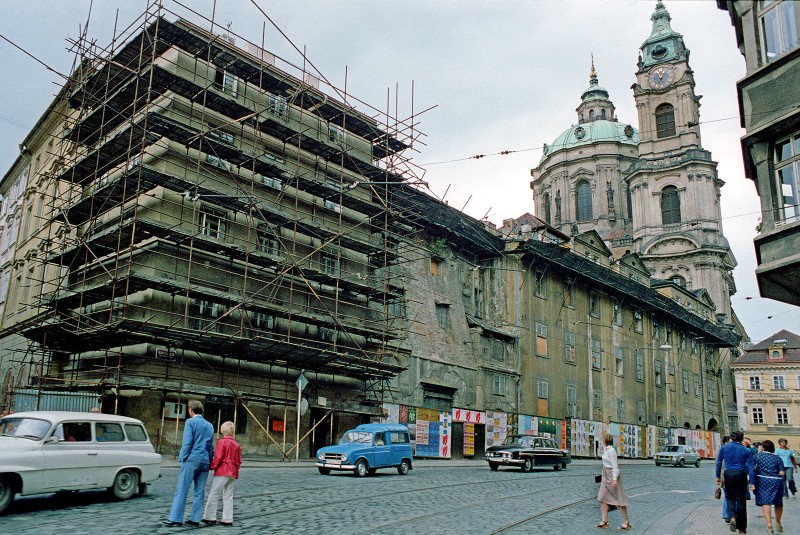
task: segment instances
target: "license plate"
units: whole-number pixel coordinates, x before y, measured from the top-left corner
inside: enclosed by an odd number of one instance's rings
[[[326,464],[333,465],[341,465],[343,461],[339,460],[328,460],[327,459]]]

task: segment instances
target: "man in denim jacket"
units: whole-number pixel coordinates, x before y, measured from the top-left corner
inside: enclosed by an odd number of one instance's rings
[[[202,417],[203,409],[201,402],[193,400],[188,403],[189,417],[185,424],[182,445],[178,459],[181,469],[171,509],[168,518],[162,522],[169,527],[177,527],[182,526],[187,497],[192,484],[194,485],[193,502],[189,519],[186,523],[191,526],[199,527],[203,509],[204,491],[209,470],[209,465],[213,456],[213,440],[214,430],[212,425]]]

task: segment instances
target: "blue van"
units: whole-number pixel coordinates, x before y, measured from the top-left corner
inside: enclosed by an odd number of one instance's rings
[[[352,471],[356,477],[363,477],[367,474],[373,474],[380,468],[396,468],[400,475],[407,475],[412,468],[412,450],[408,428],[401,424],[363,424],[344,433],[338,445],[323,447],[317,453],[317,466],[320,474],[327,475],[333,470]]]

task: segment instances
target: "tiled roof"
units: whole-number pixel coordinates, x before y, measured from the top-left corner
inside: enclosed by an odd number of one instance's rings
[[[800,364],[800,336],[786,330],[781,330],[749,348],[744,354],[731,363],[732,366],[743,365],[763,364],[772,366],[791,365],[795,365]],[[769,359],[769,348],[773,345],[776,340],[785,340],[783,355],[782,359]]]

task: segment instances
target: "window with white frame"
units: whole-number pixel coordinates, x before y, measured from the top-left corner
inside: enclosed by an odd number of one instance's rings
[[[689,374],[687,370],[682,370],[682,376],[683,390],[685,394],[689,394],[689,387],[690,389],[689,380]]]
[[[543,270],[535,270],[533,276],[534,274],[534,293],[537,297],[546,298],[545,273]]]
[[[593,401],[593,405],[594,417],[600,416],[600,413],[602,409],[602,399],[600,391],[594,391],[592,397]]]
[[[575,332],[564,332],[565,352],[565,360],[567,363],[574,364],[576,363],[575,346]]]
[[[218,69],[215,75],[214,86],[216,89],[235,97],[237,89],[238,82],[235,76],[231,73],[223,69]]]
[[[320,267],[321,271],[331,276],[337,276],[339,269],[339,264],[338,260],[335,256],[331,255],[323,254],[320,259]]]
[[[634,331],[638,333],[642,333],[643,331],[643,326],[642,313],[639,311],[635,311],[634,314]]]
[[[623,349],[620,347],[614,347],[615,361],[615,374],[618,376],[624,376],[624,358]]]
[[[535,326],[536,332],[536,356],[547,356],[547,326],[544,324],[536,322]]]
[[[210,139],[229,145],[234,145],[234,136],[233,134],[220,129],[212,125],[209,125],[209,130],[206,135]]]
[[[336,125],[330,122],[329,127],[329,132],[328,139],[330,142],[337,143],[343,142],[345,139],[345,133],[343,129]]]
[[[715,382],[711,381],[709,381],[705,384],[707,384],[707,399],[712,402],[715,402],[717,398],[717,393],[716,389]]]
[[[660,341],[660,328],[659,319],[653,315],[652,319],[652,323],[653,339],[658,341],[659,339]]]
[[[799,14],[794,0],[761,0],[758,4],[759,9],[758,14],[763,53],[765,62],[770,62],[798,45],[798,27],[800,23],[798,19]]]
[[[684,332],[681,332],[679,336],[679,348],[682,352],[686,350],[686,336]]]
[[[219,324],[216,320],[223,314],[223,307],[218,303],[200,299],[194,299],[191,304],[190,311],[190,328],[197,330],[203,330],[218,331]]]
[[[636,365],[635,374],[636,381],[640,382],[644,382],[644,357],[641,350],[636,350],[635,357],[635,361]]]
[[[589,313],[591,316],[598,317],[600,313],[599,298],[599,293],[595,292],[591,292],[589,298]]]
[[[654,361],[655,377],[655,382],[656,386],[661,386],[662,384],[662,366],[661,361],[657,360]]]
[[[549,383],[545,380],[537,380],[537,397],[541,399],[548,399],[549,395]]]
[[[602,362],[601,345],[600,340],[592,339],[591,342],[591,350],[592,368],[599,371],[602,367]]]
[[[751,423],[756,424],[763,424],[764,420],[763,407],[759,406],[752,406],[751,409]]]
[[[753,390],[759,390],[761,389],[760,378],[759,376],[751,376],[749,377],[749,381],[750,389]]]
[[[202,206],[198,212],[198,226],[201,234],[214,238],[223,239],[225,238],[227,215],[224,211],[217,210],[208,206]]]
[[[622,305],[620,301],[614,299],[613,306],[613,318],[612,320],[615,325],[622,325]]]
[[[275,321],[274,317],[263,312],[255,311],[250,313],[250,324],[252,328],[263,330],[267,330],[271,331],[274,330]]]
[[[785,385],[784,376],[780,375],[776,375],[778,376],[773,376],[773,389],[778,390],[784,390],[786,389]]]
[[[776,423],[779,425],[789,425],[789,416],[787,407],[778,406],[776,409]]]
[[[577,418],[577,388],[573,385],[566,385],[566,392],[567,416],[573,418]]]
[[[785,222],[794,221],[800,218],[800,132],[795,132],[794,134],[777,142],[774,151],[774,163],[781,210],[776,215]]]
[[[259,251],[268,254],[275,256],[280,256],[279,241],[273,233],[266,229],[258,229],[258,245]]]
[[[694,394],[696,397],[700,397],[701,393],[700,381],[700,377],[699,374],[693,374],[694,390]]]
[[[224,170],[231,171],[232,167],[231,163],[212,154],[207,154],[206,158],[206,162],[210,165]]]
[[[261,184],[265,186],[278,191],[282,191],[283,184],[282,180],[277,178],[265,175],[261,175]]]
[[[286,97],[275,95],[269,92],[269,98],[268,111],[273,114],[283,119],[288,119],[288,102]]]
[[[493,375],[493,394],[500,396],[506,396],[506,376],[502,374],[497,374],[497,373]]]
[[[342,205],[331,200],[325,198],[324,203],[324,207],[329,210],[331,210],[337,213],[341,213],[342,209]]]

